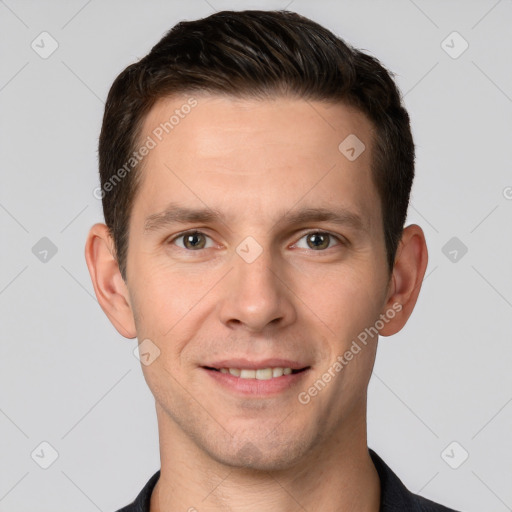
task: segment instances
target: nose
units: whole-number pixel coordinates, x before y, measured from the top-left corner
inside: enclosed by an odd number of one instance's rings
[[[262,332],[269,329],[282,328],[294,322],[296,317],[296,313],[293,303],[293,295],[285,271],[284,263],[272,256],[270,248],[264,248],[261,253],[253,262],[248,262],[238,254],[234,255],[232,260],[234,267],[223,282],[223,288],[218,309],[221,321],[231,329],[244,328],[252,332]]]

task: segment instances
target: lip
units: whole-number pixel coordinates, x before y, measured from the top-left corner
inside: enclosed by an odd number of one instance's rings
[[[246,379],[234,376],[229,373],[224,373],[205,367],[200,368],[217,384],[223,389],[238,395],[256,397],[268,397],[276,395],[297,386],[310,371],[310,367],[307,367],[302,371],[265,380],[251,379]],[[240,366],[220,366],[223,367],[240,368]],[[237,360],[235,364],[240,364],[242,360]],[[244,366],[248,369],[258,369],[256,368],[251,368]],[[279,363],[276,367],[282,367]],[[288,360],[287,364],[292,363]],[[230,364],[234,362],[229,360]],[[269,364],[268,366],[273,366],[273,364]],[[263,363],[268,365],[268,362]]]
[[[291,360],[278,358],[270,358],[259,361],[253,361],[242,358],[223,360],[206,364],[203,368],[207,367],[216,369],[225,368],[254,369],[254,370],[272,367],[290,368],[293,370],[300,370],[305,368],[309,368],[310,365]]]

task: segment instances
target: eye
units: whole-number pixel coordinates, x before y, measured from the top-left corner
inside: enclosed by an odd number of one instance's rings
[[[172,239],[169,243],[174,243],[178,240],[183,239],[183,245],[177,244],[180,248],[188,250],[192,250],[203,249],[208,248],[213,246],[213,244],[207,247],[207,239],[211,240],[208,236],[203,233],[199,231],[190,231],[181,234]]]
[[[331,247],[330,243],[333,239],[338,241],[342,246],[343,244],[340,238],[331,234],[327,232],[319,231],[312,231],[303,236],[300,240],[305,239],[307,246],[301,246],[297,242],[296,246],[300,248],[312,249],[317,251],[327,249]]]

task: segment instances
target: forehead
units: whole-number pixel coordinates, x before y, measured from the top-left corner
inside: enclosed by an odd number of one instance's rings
[[[140,141],[152,139],[155,146],[143,160],[141,186],[138,194],[147,214],[153,213],[172,201],[193,202],[197,205],[236,212],[241,216],[245,210],[253,214],[293,208],[298,203],[312,207],[335,205],[350,206],[371,223],[375,223],[379,202],[371,175],[371,153],[373,126],[362,113],[346,105],[284,97],[264,99],[243,99],[224,96],[191,93],[158,100],[144,120]]]
[[[158,100],[144,119],[142,132],[143,136],[151,135],[157,141],[159,146],[201,149],[196,157],[225,158],[227,151],[243,147],[248,148],[264,143],[272,147],[292,148],[298,157],[318,158],[318,153],[326,149],[337,149],[340,137],[358,134],[369,144],[373,127],[365,115],[353,107],[341,103],[323,102],[283,96],[270,97],[266,99],[246,98],[208,94],[191,94],[178,95]]]

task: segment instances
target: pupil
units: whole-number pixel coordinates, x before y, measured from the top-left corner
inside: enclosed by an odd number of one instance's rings
[[[321,248],[325,246],[325,241],[327,240],[327,236],[320,234],[316,233],[311,235],[310,234],[310,239],[312,242],[313,248]]]
[[[186,236],[186,245],[193,247],[191,248],[196,248],[201,245],[201,241],[199,239],[201,234],[197,233],[193,233]]]

